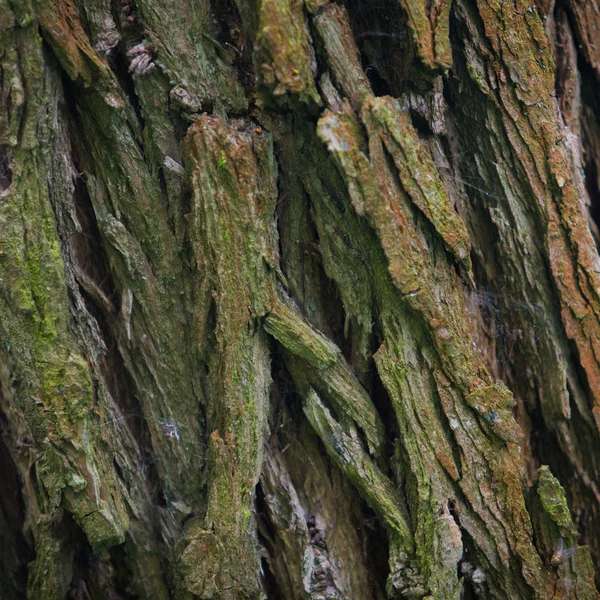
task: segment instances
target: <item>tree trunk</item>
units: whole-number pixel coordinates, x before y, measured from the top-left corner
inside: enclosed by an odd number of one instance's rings
[[[0,473],[0,595],[4,600],[201,599],[598,599],[593,573],[600,560],[600,178],[600,3],[596,0],[207,0],[0,0]]]

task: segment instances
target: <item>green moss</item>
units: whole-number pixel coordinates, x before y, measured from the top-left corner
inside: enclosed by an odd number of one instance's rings
[[[573,534],[573,526],[565,492],[560,483],[552,474],[548,466],[542,466],[538,471],[538,477],[536,485],[536,492],[544,511],[553,523],[559,528],[561,535],[571,537]]]
[[[399,495],[390,482],[374,463],[358,442],[333,418],[330,412],[323,404],[314,390],[309,389],[305,397],[304,413],[324,444],[331,459],[342,469],[371,507],[382,519],[394,537],[398,539],[405,550],[412,554],[414,548],[412,532],[407,521],[406,512]]]
[[[338,359],[340,355],[340,350],[325,337],[305,322],[293,308],[280,301],[267,316],[264,327],[266,331],[272,335],[286,348],[294,354],[306,360],[313,366],[322,369],[333,365]]]
[[[23,123],[22,145],[13,153],[13,181],[0,203],[0,226],[3,232],[0,257],[0,335],[10,358],[15,397],[13,409],[23,414],[25,431],[29,431],[35,445],[36,463],[34,486],[41,520],[60,521],[63,507],[75,516],[92,544],[106,547],[122,541],[128,525],[126,513],[116,494],[108,493],[114,486],[112,462],[107,466],[99,461],[94,448],[98,440],[89,418],[95,402],[89,365],[80,352],[78,343],[69,328],[71,317],[63,262],[51,198],[72,193],[70,165],[63,158],[69,153],[54,126],[60,121],[56,115],[58,96],[52,86],[58,83],[52,74],[44,72],[41,86],[36,88],[43,64],[40,58],[41,39],[33,35],[29,40],[32,47],[23,68],[23,76],[29,78],[28,85],[30,118],[35,121],[35,142],[27,138],[27,122]],[[50,596],[64,584],[59,580],[63,575],[50,564],[55,558],[40,557],[31,585],[44,597],[48,589]],[[85,523],[83,517],[98,509],[111,527]],[[44,526],[33,530],[37,547],[43,550],[46,540]],[[37,568],[47,570],[48,582],[39,580]],[[61,157],[60,166],[54,164],[49,147]],[[101,500],[99,495],[105,495],[110,501]],[[60,562],[65,556],[57,556],[55,561]],[[35,84],[30,80],[36,74]]]
[[[433,35],[430,22],[427,15],[426,6],[421,0],[402,0],[401,3],[408,17],[408,24],[412,32],[418,55],[421,60],[426,67],[431,68],[435,67],[435,60],[433,42]]]
[[[55,362],[48,361],[41,372],[42,388],[49,404],[53,406],[57,415],[64,412],[67,420],[72,424],[82,421],[87,417],[92,406],[92,386],[87,364],[82,357],[75,355],[66,355],[61,353],[56,357]],[[52,349],[48,348],[50,354]]]
[[[488,95],[490,95],[490,89],[488,84],[486,80],[474,66],[469,61],[466,65],[467,71],[471,77],[479,87],[482,91]]]
[[[126,520],[122,521],[116,521],[112,513],[111,507],[105,502],[100,500],[98,507],[93,513],[83,516],[75,515],[96,555],[101,555],[103,551],[113,546],[119,545],[123,543],[125,539],[125,534],[128,523]],[[69,502],[75,509],[79,508],[76,499]]]
[[[69,532],[61,522],[60,515],[53,519],[46,515],[41,515],[36,530],[36,560],[29,565],[29,575],[27,585],[27,597],[42,600],[53,600],[66,597],[72,578],[73,551],[69,543]]]
[[[503,383],[498,382],[489,386],[476,388],[466,396],[467,403],[479,413],[499,437],[505,441],[517,443],[521,441],[523,435],[513,416],[512,410],[516,404],[511,392]]]
[[[311,62],[309,36],[305,25],[302,2],[291,0],[262,0],[259,11],[259,24],[256,39],[255,67],[259,77],[259,82],[263,102],[302,104],[306,105],[312,110],[322,102],[315,87],[310,67]]]
[[[180,563],[187,591],[206,595],[214,584],[220,589],[229,587],[250,598],[255,594],[258,560],[252,515],[254,491],[261,470],[270,374],[266,334],[256,328],[259,319],[263,319],[274,300],[274,280],[266,265],[273,261],[275,240],[273,226],[275,163],[269,159],[271,140],[257,130],[245,131],[206,115],[193,125],[185,142],[194,195],[192,205],[190,237],[195,255],[207,266],[203,275],[217,302],[215,334],[216,344],[210,359],[207,392],[212,400],[208,423],[210,434],[207,470],[208,500],[205,518],[185,540],[186,549],[182,553]],[[266,151],[259,156],[254,151],[258,145]],[[200,558],[199,552],[211,553]]]
[[[430,151],[413,126],[407,113],[401,110],[399,101],[390,97],[372,98],[364,103],[361,111],[362,119],[367,125],[370,137],[380,136],[393,158],[403,187],[411,199],[432,224],[456,259],[463,262],[470,269],[470,241],[466,227],[452,205],[434,164]]]

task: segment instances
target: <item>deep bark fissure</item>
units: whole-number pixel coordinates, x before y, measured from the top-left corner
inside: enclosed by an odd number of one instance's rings
[[[0,466],[3,478],[2,491],[0,502],[0,519],[2,524],[3,540],[0,560],[3,588],[16,595],[23,595],[26,589],[27,579],[27,565],[33,557],[32,549],[26,539],[23,527],[26,518],[22,492],[22,485],[17,468],[6,444],[16,444],[18,452],[27,452],[27,448],[32,442],[26,438],[16,439],[7,431],[8,423],[6,415],[0,412],[0,426],[2,438],[0,442]]]
[[[12,152],[8,145],[4,144],[0,146],[0,193],[1,193],[9,189],[12,182],[12,169],[11,165],[12,161]],[[7,112],[10,112],[10,107],[7,107]]]

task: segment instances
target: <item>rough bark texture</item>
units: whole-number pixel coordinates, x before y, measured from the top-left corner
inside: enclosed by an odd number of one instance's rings
[[[595,599],[594,566],[600,565],[600,195],[600,4],[595,0],[136,0],[0,0],[0,541],[0,595],[4,600],[199,599]]]

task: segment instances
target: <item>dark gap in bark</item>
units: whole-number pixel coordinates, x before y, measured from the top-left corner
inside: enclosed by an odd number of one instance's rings
[[[200,472],[202,479],[207,468],[207,450],[209,446],[209,435],[207,423],[207,405],[202,400],[210,397],[208,390],[208,365],[199,358],[195,361],[198,370],[197,385],[199,389],[192,389],[196,397],[198,409],[197,414],[197,419],[200,425],[200,439],[197,441],[203,450]],[[195,353],[198,354],[196,348]]]
[[[479,38],[489,51],[491,56],[495,54],[489,41],[485,33],[486,30],[485,23],[480,13],[476,0],[455,0],[453,8],[450,12],[449,27],[449,36],[453,53],[453,70],[456,65],[457,49],[460,53],[462,59],[463,57],[463,40],[472,38],[466,19],[470,22],[477,31]]]
[[[322,266],[319,255],[318,269],[320,288],[323,298],[327,299],[325,306],[325,317],[328,327],[326,332],[329,338],[333,340],[341,350],[344,358],[352,365],[352,345],[350,335],[347,339],[344,334],[344,330],[345,322],[347,318],[342,300],[336,285],[334,281],[328,278]]]
[[[128,51],[126,45],[126,41],[123,37],[116,48],[116,51],[111,54],[108,60],[109,65],[115,76],[119,85],[120,90],[128,100],[135,113],[141,132],[144,128],[144,120],[140,102],[135,91],[135,86],[133,77],[129,70],[129,66],[126,55]],[[144,155],[144,162],[149,163],[146,159],[143,142],[135,134],[135,138],[141,151]]]
[[[176,219],[178,215],[172,210],[166,177],[165,176],[165,165],[156,163],[148,165],[150,172],[155,175],[159,185],[159,197],[165,207],[167,226],[171,235],[174,240],[179,241],[178,237],[177,224]],[[182,203],[181,208],[181,215],[189,214],[189,200],[185,191],[182,191],[177,195],[184,201],[188,200],[187,206]],[[163,151],[155,147],[161,157]],[[184,243],[186,240],[191,247],[189,240],[184,235]],[[190,263],[183,261],[183,267],[187,266]],[[185,217],[182,221],[187,224]],[[185,179],[185,174],[182,178]]]
[[[597,434],[594,425],[590,425],[590,421],[585,419],[581,413],[576,402],[570,402],[571,412],[571,420],[573,427],[581,436],[587,442],[584,447],[597,450],[594,452],[586,452],[584,456],[592,473],[598,473],[597,465],[600,460],[600,456],[597,451],[599,446],[595,442]],[[571,398],[573,391],[568,380],[567,383],[567,390]]]
[[[399,3],[389,0],[373,0],[366,2],[359,0],[348,0],[344,3],[348,11],[350,22],[361,57],[361,63],[373,86],[373,90],[376,95],[390,95],[399,96],[412,81],[413,76],[418,76],[419,70],[414,68],[413,61],[415,52],[406,14]],[[398,58],[396,62],[391,57]]]
[[[73,532],[73,546],[75,550],[73,564],[73,576],[68,595],[68,600],[137,600],[138,596],[132,590],[133,575],[127,568],[126,552],[124,545],[114,547],[99,555],[94,552],[81,528],[75,523],[70,514],[66,513],[64,519],[67,529]]]
[[[598,533],[600,529],[600,507],[594,494],[584,482],[579,477],[573,478],[573,466],[568,462],[568,458],[561,449],[560,456],[560,462],[561,470],[555,475],[563,486],[567,494],[568,504],[574,522],[581,538],[577,543],[590,546],[595,572],[596,585],[600,588],[600,537]],[[598,484],[598,480],[593,477],[598,473],[600,458],[598,454],[597,433],[582,416],[575,402],[570,402],[572,427],[578,434],[579,439],[584,441],[581,446],[584,451],[579,452],[584,466],[594,483]],[[583,511],[587,511],[586,524],[581,518]],[[569,384],[567,384],[568,391],[571,392]]]
[[[540,501],[536,498],[537,494],[536,477],[532,481],[524,491],[524,498],[527,511],[534,516],[531,511],[536,509],[534,508]],[[535,522],[532,522],[532,535],[531,542],[533,547],[537,549],[543,561],[548,562],[551,557],[544,552],[542,552],[543,548],[538,546],[538,536],[536,530],[538,529]]]
[[[374,63],[370,63],[365,52],[361,50],[361,46],[365,44],[360,44],[359,46],[361,66],[370,83],[373,92],[377,97],[385,96],[389,96],[393,95],[389,85],[377,68]]]
[[[528,458],[529,467],[532,471],[532,479],[535,479],[537,469],[544,464],[549,465],[554,476],[560,480],[565,481],[560,467],[561,461],[556,460],[557,452],[560,452],[560,445],[556,433],[548,429],[541,408],[541,401],[538,392],[536,388],[536,400],[534,410],[530,412],[531,419],[536,424],[532,429],[530,436],[530,440],[531,454]],[[574,475],[571,469],[570,476]]]
[[[274,576],[270,569],[268,562],[263,556],[260,560],[261,562],[262,580],[263,590],[266,596],[266,600],[285,600],[285,598],[281,591],[280,591]]]
[[[182,221],[183,227],[183,234],[181,242],[181,252],[180,254],[184,268],[187,269],[189,275],[193,280],[197,280],[197,275],[199,270],[191,238],[189,219],[185,217],[191,214],[192,210],[193,196],[193,189],[184,175],[180,197],[181,202],[180,207],[181,215],[183,215]],[[194,290],[199,286],[192,286],[192,299],[194,296]]]
[[[582,391],[584,394],[588,403],[589,415],[591,418],[594,405],[593,400],[594,392],[590,387],[587,375],[582,365],[578,349],[575,341],[567,337],[567,344],[570,350],[569,363],[572,367]],[[576,403],[572,402],[570,407],[574,407]],[[594,445],[591,446],[593,449]]]
[[[373,358],[371,358],[371,365],[368,373],[369,377],[366,388],[377,411],[380,416],[384,426],[386,434],[385,446],[382,448],[384,461],[386,466],[391,466],[393,457],[395,444],[401,435],[399,422],[390,396],[380,376]],[[384,341],[382,332],[380,331],[379,326],[375,323],[371,341],[370,357],[373,357]],[[389,469],[387,475],[391,478],[392,474]]]
[[[456,185],[457,193],[456,198],[464,204],[468,203],[476,215],[466,219],[472,237],[477,234],[478,240],[472,240],[475,251],[477,247],[476,241],[481,241],[478,231],[483,231],[487,236],[491,233],[498,239],[496,225],[490,221],[487,211],[491,202],[497,203],[502,198],[494,194],[477,169],[476,154],[486,163],[490,162],[485,156],[488,148],[484,147],[481,140],[470,136],[474,116],[471,115],[470,107],[466,105],[465,98],[478,96],[478,91],[471,87],[467,94],[458,91],[459,79],[447,79],[448,85],[444,85],[444,97],[448,107],[449,121],[454,120],[454,131],[449,132],[447,139],[441,137],[443,150],[451,172],[445,175]],[[492,249],[496,247],[496,240],[490,240],[489,245],[490,250],[481,256],[494,259],[496,254]],[[476,231],[473,226],[478,226]]]
[[[310,143],[310,148],[307,152],[306,161],[310,165],[307,169],[307,175],[310,177],[317,177],[324,188],[327,192],[327,198],[330,199],[337,211],[343,216],[348,210],[352,215],[355,212],[353,207],[342,175],[339,168],[335,165],[328,164],[329,155],[328,157],[326,146],[316,135],[316,127],[317,123],[315,121],[313,129],[308,131],[308,140],[307,144]],[[304,188],[308,198],[310,198],[310,192]],[[362,131],[366,133],[363,125],[361,124]]]
[[[369,574],[373,577],[374,588],[378,588],[382,596],[385,592],[386,584],[390,572],[389,557],[389,539],[388,534],[381,520],[361,497],[360,501],[361,505],[362,520],[359,525],[360,531],[359,537],[363,542],[363,548],[364,558],[369,568]]]
[[[121,421],[120,426],[127,427],[136,441],[139,450],[140,464],[131,457],[135,464],[141,471],[143,475],[142,479],[154,503],[160,506],[164,506],[165,502],[162,491],[159,486],[160,478],[153,457],[153,451],[150,433],[135,390],[135,384],[131,378],[110,328],[102,315],[92,307],[88,307],[97,321],[107,349],[106,353],[101,359],[99,370],[103,381],[109,391],[110,397],[114,401],[108,421],[115,419]]]
[[[390,458],[393,453],[393,445],[396,439],[400,438],[400,429],[396,414],[389,394],[380,377],[374,362],[370,371],[370,388],[369,392],[374,405],[383,422],[386,433],[386,442],[390,442],[386,446],[386,453]],[[373,353],[377,351],[381,343],[377,343]]]
[[[78,174],[74,181],[73,200],[77,219],[81,227],[81,231],[73,230],[67,243],[70,251],[70,256],[74,263],[78,267],[96,283],[98,287],[109,300],[115,303],[116,293],[116,286],[108,265],[108,259],[101,241],[101,237],[91,200],[89,196],[84,174]],[[78,163],[74,161],[75,169],[79,171]],[[85,291],[84,297],[92,298]]]
[[[472,582],[463,579],[463,590],[461,600],[477,600],[477,595],[473,586]]]
[[[589,213],[590,217],[595,225],[595,228],[591,228],[597,249],[600,253],[600,240],[596,233],[600,227],[600,190],[597,183],[600,180],[597,166],[593,159],[585,160],[584,171],[585,175],[584,179],[587,193],[590,199]],[[585,137],[583,137],[584,143],[584,157],[589,156],[593,156],[593,153],[585,150]]]
[[[594,71],[584,58],[581,53],[578,53],[578,68],[581,78],[581,107],[580,116],[582,153],[584,173],[584,183],[590,200],[589,213],[594,225],[591,229],[593,233],[597,248],[600,250],[600,240],[597,233],[600,229],[600,177],[598,159],[598,151],[600,147],[600,101],[598,97],[598,87]]]
[[[332,315],[330,298],[337,298],[340,307],[339,295],[335,283],[328,278],[324,270],[320,254],[317,230],[311,210],[312,206],[310,194],[298,176],[306,166],[305,164],[292,164],[290,156],[276,144],[275,153],[278,166],[278,198],[276,206],[276,215],[281,269],[290,283],[288,291],[301,308],[308,319],[315,327],[330,337],[339,345],[347,357],[350,351],[350,342],[343,337],[343,327],[345,315]],[[302,226],[292,235],[291,219],[297,219]],[[306,127],[308,117],[300,124],[294,123],[292,127]],[[315,177],[309,168],[309,177]],[[323,293],[317,293],[323,285]]]
[[[283,438],[289,430],[288,425],[292,426],[296,431],[291,433],[293,438],[297,432],[298,426],[295,416],[303,414],[302,407],[302,400],[296,388],[295,383],[286,365],[286,356],[280,351],[278,342],[274,342],[274,348],[271,354],[271,370],[272,380],[270,388],[270,396],[269,429],[270,438],[276,438],[280,450],[284,444]],[[288,353],[287,358],[292,358]]]
[[[118,477],[123,481],[124,481],[124,477],[122,469],[118,462],[116,458],[113,458],[113,467]]]
[[[282,454],[293,444],[298,444],[301,448],[306,459],[313,464],[301,441],[303,425],[307,426],[312,433],[326,464],[329,465],[329,458],[324,445],[319,437],[307,423],[303,410],[303,400],[298,391],[285,363],[285,356],[278,352],[272,359],[272,392],[271,397],[273,406],[270,425],[272,436],[276,436],[276,442]],[[333,409],[331,414],[335,417]],[[327,405],[330,410],[331,406]]]
[[[217,344],[216,327],[217,329],[217,304],[215,298],[211,295],[210,301],[206,315],[206,327],[205,331],[207,332],[206,346],[206,350],[204,353],[206,357],[211,356],[214,354]],[[208,378],[208,372],[209,370],[208,363],[205,363],[207,371],[206,375]]]
[[[321,83],[323,75],[327,74],[333,76],[329,64],[317,27],[313,18],[308,18],[305,12],[305,26],[309,35],[309,40],[312,44],[312,51],[310,60],[311,66],[312,77],[325,108],[327,108],[328,104],[323,93]],[[311,106],[305,104],[293,108],[296,116],[300,117],[300,119],[314,123],[314,127],[313,132],[316,133],[317,122],[321,115],[321,108],[316,105]]]
[[[454,86],[456,82],[456,78],[444,78],[443,97],[448,109],[448,118],[447,123],[451,126],[445,135],[436,135],[435,139],[439,142],[441,151],[449,166],[439,164],[433,161],[441,178],[447,177],[452,183],[452,190],[448,192],[456,210],[461,216],[468,228],[470,224],[468,215],[465,211],[465,200],[472,204],[472,199],[460,185],[464,186],[464,182],[460,176],[459,170],[462,166],[471,164],[475,154],[475,149],[479,147],[475,141],[471,139],[471,145],[464,148],[465,138],[460,138],[455,132],[450,122],[451,118],[460,119],[460,112],[461,108],[459,94]],[[470,188],[476,191],[476,188]]]
[[[264,497],[264,493],[259,482],[256,488],[255,505],[255,511],[257,522],[257,530],[259,543],[264,550],[261,560],[261,571],[263,583],[263,587],[268,600],[283,600],[284,597],[270,568],[269,563],[264,553],[268,555],[273,555],[276,550],[276,545],[274,541],[278,534],[277,530],[271,520],[269,514],[269,509]]]
[[[72,570],[72,577],[67,598],[75,600],[85,599],[96,600],[94,596],[93,590],[89,590],[87,579],[91,577],[94,581],[98,579],[99,571],[99,560],[88,541],[85,534],[75,521],[71,513],[64,512],[62,518],[61,527],[70,534],[69,537],[70,545],[74,550]]]
[[[457,565],[457,577],[463,579],[461,600],[475,600],[479,597],[471,578],[472,574],[478,565],[473,563],[476,558],[475,546],[473,538],[467,530],[461,525],[460,518],[455,502],[449,499],[448,506],[449,512],[460,530],[463,547],[463,554],[461,559]],[[468,505],[466,507],[468,511],[472,511],[472,507]]]
[[[209,0],[212,19],[217,28],[216,39],[221,47],[222,58],[227,64],[231,64],[237,71],[238,79],[242,86],[247,97],[251,97],[256,90],[256,82],[252,57],[253,41],[248,38],[238,8],[233,0]]]
[[[394,447],[394,455],[392,461],[392,465],[393,481],[396,485],[398,493],[407,509],[408,515],[408,521],[413,534],[417,529],[418,500],[415,491],[418,487],[418,482],[416,477],[412,471],[409,456],[404,446],[402,436],[396,440]]]
[[[295,414],[301,415],[301,401],[297,394],[294,384],[285,364],[284,356],[278,349],[278,344],[272,339],[271,368],[271,384],[269,392],[269,414],[268,418],[270,438],[266,443],[284,453],[291,442],[286,447],[283,443],[284,438],[296,424]],[[270,511],[264,496],[264,492],[260,483],[256,486],[255,507],[255,514],[257,522],[257,533],[259,542],[262,549],[261,564],[261,569],[263,589],[268,600],[277,600],[285,598],[267,559],[272,556],[278,551],[277,544],[278,531],[271,519]],[[297,406],[297,412],[293,412],[291,406]],[[296,433],[291,433],[291,438],[297,439]],[[286,576],[285,571],[279,576]]]
[[[140,40],[144,34],[144,30],[139,21],[139,12],[135,0],[111,0],[111,10],[114,21],[118,26],[121,22],[124,25],[120,32],[123,38],[131,42],[133,39]],[[128,19],[132,16],[132,20]]]
[[[563,60],[565,57],[562,48],[564,48],[564,43],[570,41],[562,36],[566,33],[557,24],[561,22],[561,12],[567,19],[569,32],[573,38],[575,36],[571,21],[567,12],[562,2],[558,0],[554,7],[553,14],[554,44],[553,53],[555,61],[555,76],[554,80],[555,86],[555,93],[560,105],[566,91],[564,86],[567,77],[566,72],[569,63]]]
[[[206,490],[206,483],[205,476],[208,466],[208,461],[207,457],[209,445],[208,416],[208,409],[205,402],[200,401],[200,398],[205,399],[210,397],[208,388],[209,374],[209,368],[206,362],[200,358],[196,362],[198,373],[197,381],[200,393],[194,392],[197,397],[198,415],[197,419],[200,426],[200,438],[197,442],[201,449],[202,455],[200,464],[199,475],[203,485],[203,497]]]
[[[76,216],[82,231],[77,230],[75,223],[66,223],[68,238],[62,242],[66,242],[72,262],[93,280],[108,299],[112,302],[116,295],[116,286],[111,274],[107,255],[103,246],[94,210],[87,186],[86,173],[82,169],[82,164],[91,162],[84,159],[86,153],[85,146],[86,132],[80,121],[78,112],[77,99],[81,93],[63,70],[62,77],[65,103],[66,107],[65,116],[68,122],[68,131],[71,149],[71,160],[76,174],[74,180],[73,201]],[[82,292],[83,297],[92,300],[90,294]],[[94,302],[88,302],[88,309],[90,304],[97,304]]]
[[[133,78],[129,73],[124,51],[124,41],[120,40],[118,51],[112,54],[108,61],[117,79],[120,89],[128,100],[137,120],[138,128],[133,127],[131,120],[126,121],[126,125],[131,131],[132,137],[142,155],[143,161],[147,166],[150,162],[147,155],[142,135],[145,127],[145,122],[141,110],[141,106],[134,89]],[[58,66],[62,79],[65,99],[73,122],[78,130],[79,138],[71,134],[71,146],[84,148],[90,134],[81,126],[78,115],[79,109],[83,112],[93,112],[87,104],[88,100],[86,97],[87,91],[69,77],[65,70]],[[51,47],[45,44],[48,51],[54,56]]]
[[[411,120],[413,126],[417,132],[421,140],[427,141],[427,138],[431,136],[431,128],[428,121],[424,114],[417,112],[414,110],[410,110],[409,113]]]
[[[2,100],[3,102],[3,108],[5,123],[11,123],[13,116],[13,98],[12,94],[6,92],[5,83],[5,79],[6,75],[2,72],[0,75],[0,88],[3,92]],[[21,118],[18,126],[17,139],[17,143],[21,143],[21,132],[24,126],[25,119]],[[17,57],[17,68],[22,72],[21,61],[21,57]],[[3,128],[7,127],[3,124]],[[6,133],[2,134],[6,136]]]
[[[127,567],[128,563],[125,545],[121,545],[110,548],[109,552],[110,558],[110,566],[114,573],[115,588],[123,600],[137,600],[138,596],[133,591],[131,583],[134,579],[132,574]]]
[[[285,166],[281,159],[281,152],[276,142],[273,140],[273,151],[277,167],[277,198],[275,206],[275,213],[274,215],[277,231],[278,256],[280,267],[285,276],[287,269],[284,260],[284,245],[282,228],[283,216],[288,206],[288,202],[289,194],[286,188],[284,181]],[[286,179],[289,179],[289,175],[286,174]]]
[[[0,194],[5,191],[11,186],[13,174],[12,167],[12,150],[7,144],[0,144]]]
[[[27,447],[32,440],[21,439],[14,442],[9,432],[10,423],[3,411],[0,409],[0,472],[2,479],[2,491],[0,498],[0,589],[6,596],[6,600],[24,598],[27,585],[28,563],[34,558],[34,554],[27,541],[23,532],[25,521],[25,507],[22,491],[23,487],[19,476],[18,470],[7,444],[14,443],[18,451],[28,452]],[[0,389],[0,405],[5,405]]]
[[[82,28],[85,32],[89,40],[91,46],[92,44],[92,36],[88,18],[85,9],[84,4],[84,0],[75,0],[74,3],[77,9],[77,15]]]
[[[495,283],[486,287],[481,287],[470,296],[471,305],[478,308],[484,327],[494,349],[494,361],[493,370],[499,379],[504,380],[511,388],[515,395],[520,384],[529,378],[526,372],[527,358],[527,353],[520,344],[526,331],[537,338],[536,331],[538,327],[537,314],[542,307],[525,301],[521,301],[496,292],[495,289],[501,289],[501,283]]]
[[[589,75],[590,79],[586,77],[582,77],[581,82],[592,84],[593,81],[596,85],[600,83],[594,71],[585,57],[584,53],[581,51],[586,42],[581,36],[581,29],[576,25],[577,20],[573,12],[572,6],[583,0],[556,0],[555,11],[556,14],[557,9],[562,9],[566,14],[570,29],[572,33],[578,58],[578,70],[581,71],[579,62],[582,61],[585,63],[586,67],[590,69]]]
[[[312,269],[311,283],[317,283],[319,291],[319,298],[326,301],[308,311],[307,302],[301,304],[306,317],[315,327],[321,331],[337,345],[348,362],[352,365],[352,339],[344,335],[345,325],[347,317],[341,297],[336,282],[327,276],[319,250],[319,235],[312,216],[309,220],[310,230],[310,238],[314,241],[303,248],[304,262],[310,261]],[[310,202],[309,197],[306,202]],[[284,269],[284,274],[288,275]],[[293,298],[299,302],[298,298]]]

